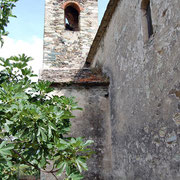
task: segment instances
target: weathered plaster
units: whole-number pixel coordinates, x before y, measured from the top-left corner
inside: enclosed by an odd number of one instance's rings
[[[91,63],[91,67],[97,69],[102,69],[105,74],[109,77],[110,81],[109,93],[111,121],[112,143],[112,149],[113,179],[133,180],[137,179],[148,180],[176,180],[180,179],[180,131],[179,127],[180,121],[180,43],[180,26],[179,22],[180,16],[180,0],[175,0],[171,1],[167,0],[151,0],[151,7],[152,19],[154,34],[145,44],[143,39],[141,1],[139,0],[120,0],[107,26],[106,33],[97,42],[93,42],[92,47],[98,47],[95,54],[89,53],[88,63]]]
[[[109,179],[111,174],[111,139],[110,122],[109,105],[109,101],[107,96],[108,90],[108,86],[94,86],[86,87],[77,85],[73,85],[65,86],[56,85],[53,94],[61,96],[63,95],[68,96],[74,96],[79,106],[84,109],[81,111],[75,111],[74,114],[77,118],[72,119],[72,136],[77,137],[79,136],[94,140],[94,143],[92,147],[95,152],[92,156],[88,163],[89,169],[85,176],[85,179],[93,180],[98,179],[98,180],[103,179]],[[43,180],[54,180],[53,176],[42,173],[40,178]]]

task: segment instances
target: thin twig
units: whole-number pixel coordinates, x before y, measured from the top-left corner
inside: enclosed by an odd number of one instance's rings
[[[58,180],[58,179],[54,173],[51,174],[55,177],[56,180]]]
[[[54,171],[52,170],[49,171],[45,170],[41,170],[42,172],[49,173],[56,173],[59,169],[55,170]]]
[[[39,170],[40,170],[37,166],[25,160],[25,159],[20,153],[15,150],[13,150],[24,162],[26,164],[34,167]]]

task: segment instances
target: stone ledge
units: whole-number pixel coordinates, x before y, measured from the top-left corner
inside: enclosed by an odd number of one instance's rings
[[[101,72],[94,72],[90,69],[88,68],[84,68],[82,69],[43,69],[40,74],[40,80],[47,80],[53,83],[54,84],[71,84],[88,85],[109,85],[109,79],[103,75],[102,74]]]

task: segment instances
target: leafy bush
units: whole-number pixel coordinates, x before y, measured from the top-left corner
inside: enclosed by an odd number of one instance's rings
[[[64,96],[59,97],[52,94],[53,88],[50,87],[51,83],[47,81],[32,82],[31,78],[35,76],[32,71],[32,69],[27,66],[31,58],[24,55],[16,56],[8,58],[9,59],[0,58],[0,64],[3,68],[0,72],[0,179],[4,180],[17,179],[17,164],[29,166],[32,172],[39,170],[53,174],[56,178],[64,173],[67,180],[78,180],[83,178],[82,171],[87,169],[86,161],[90,156],[92,152],[88,147],[92,142],[91,140],[85,141],[80,137],[76,138],[68,136],[71,126],[70,119],[74,117],[71,112],[74,110],[80,110],[73,98],[68,98]],[[52,161],[52,170],[47,170],[46,168],[50,163]]]
[[[9,35],[8,34],[8,33],[5,28],[9,22],[9,17],[16,17],[12,14],[12,10],[15,6],[15,3],[19,0],[0,0],[0,42],[1,46],[2,46],[4,42],[3,41],[2,35],[3,36]]]

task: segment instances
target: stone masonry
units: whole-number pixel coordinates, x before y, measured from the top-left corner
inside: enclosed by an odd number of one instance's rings
[[[96,0],[78,0],[74,1],[54,0],[46,0],[45,7],[45,15],[44,38],[44,54],[43,69],[55,68],[64,68],[73,69],[82,68],[84,65],[86,57],[95,35],[97,30],[98,24],[98,5]],[[63,7],[66,2],[77,2],[80,7],[79,26],[79,31],[70,31],[65,29],[65,16]]]

